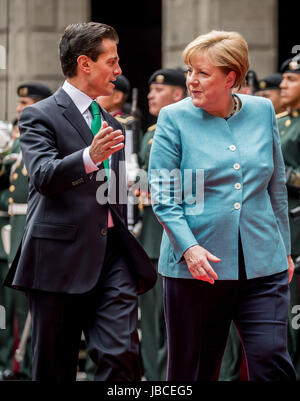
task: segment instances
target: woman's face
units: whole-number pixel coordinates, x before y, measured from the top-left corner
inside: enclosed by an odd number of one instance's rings
[[[229,74],[225,74],[219,67],[217,67],[210,62],[205,54],[193,55],[190,66],[188,66],[187,81],[187,87],[193,102],[196,107],[200,107],[209,112],[222,108],[222,103],[226,102],[228,98],[228,91],[231,87],[232,81],[229,85]]]

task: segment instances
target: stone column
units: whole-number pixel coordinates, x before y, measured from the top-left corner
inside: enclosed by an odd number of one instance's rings
[[[259,78],[276,71],[277,61],[277,34],[278,30],[277,23],[278,0],[163,0],[163,40],[162,44],[163,52],[163,67],[173,67],[184,66],[181,57],[181,53],[187,43],[199,35],[208,32],[213,29],[219,30],[236,31],[240,32],[245,38],[249,44],[250,65],[257,73]]]
[[[90,21],[90,0],[0,0],[0,45],[6,46],[8,33],[8,47],[7,70],[0,70],[0,88],[1,92],[0,103],[0,119],[5,119],[5,101],[8,105],[8,119],[14,118],[17,99],[16,89],[19,84],[26,82],[40,82],[46,84],[54,92],[63,81],[58,55],[58,47],[59,39],[66,26],[70,23]],[[2,99],[8,83],[8,99]]]

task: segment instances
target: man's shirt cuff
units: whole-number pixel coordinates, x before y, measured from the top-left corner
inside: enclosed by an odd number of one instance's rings
[[[92,160],[89,153],[90,147],[88,147],[84,149],[83,156],[83,161],[86,173],[89,174],[99,170],[99,166],[100,166],[102,162],[95,164]]]

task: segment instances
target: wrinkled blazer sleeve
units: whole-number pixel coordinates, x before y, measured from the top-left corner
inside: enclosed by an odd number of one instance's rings
[[[272,117],[273,131],[273,153],[274,171],[269,184],[268,189],[272,206],[277,222],[278,226],[286,248],[287,255],[291,254],[291,246],[290,231],[288,215],[288,205],[286,183],[285,167],[281,149],[280,141],[277,123],[274,110],[271,101],[269,105]]]
[[[19,124],[20,130],[20,144],[24,160],[31,182],[37,191],[43,195],[52,195],[59,192],[68,190],[74,186],[74,183],[81,182],[88,182],[89,180],[84,168],[83,159],[83,149],[77,151],[69,155],[61,156],[57,144],[56,130],[51,120],[42,110],[29,106],[22,111]],[[63,127],[61,127],[61,135],[63,135]]]
[[[155,214],[167,233],[175,255],[176,260],[180,261],[185,251],[193,245],[199,245],[187,222],[182,205],[180,201],[182,193],[182,187],[180,169],[182,147],[181,149],[180,133],[168,114],[167,109],[161,109],[157,124],[151,150],[149,168],[149,179],[151,192],[152,206]]]

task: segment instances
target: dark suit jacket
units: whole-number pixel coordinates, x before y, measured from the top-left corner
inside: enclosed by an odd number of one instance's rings
[[[120,187],[126,192],[125,174],[124,165],[119,172],[119,162],[124,161],[124,149],[112,155],[111,167],[114,172],[110,180],[110,187],[116,187],[115,204],[99,204],[95,197],[105,180],[103,173],[101,180],[97,181],[97,172],[87,175],[83,163],[83,150],[93,141],[93,135],[80,112],[65,91],[60,88],[54,95],[23,110],[20,120],[20,143],[29,178],[29,192],[27,220],[22,243],[4,284],[11,286],[55,292],[72,293],[83,293],[93,289],[99,278],[106,250],[108,211],[110,207],[115,225],[119,228],[120,240],[116,247],[123,247],[137,282],[137,292],[143,293],[155,284],[156,274],[146,254],[127,229],[127,208],[125,202],[119,202],[127,195],[118,191]],[[109,114],[102,109],[102,117],[115,129],[123,129],[121,125]]]

